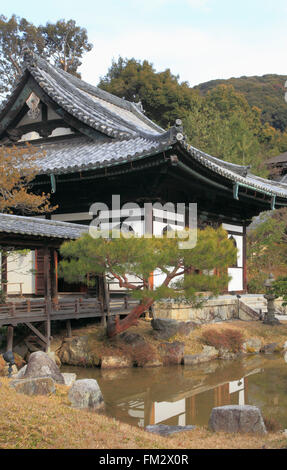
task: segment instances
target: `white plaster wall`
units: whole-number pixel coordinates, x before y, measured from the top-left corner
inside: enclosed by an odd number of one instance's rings
[[[7,293],[10,294],[15,293],[19,293],[19,282],[22,282],[22,290],[23,294],[35,294],[35,275],[31,271],[35,269],[35,255],[34,251],[30,251],[29,253],[24,255],[16,253],[10,254],[7,259],[7,265],[8,277],[7,275],[8,284]],[[18,284],[13,285],[9,285],[9,283],[16,283]]]

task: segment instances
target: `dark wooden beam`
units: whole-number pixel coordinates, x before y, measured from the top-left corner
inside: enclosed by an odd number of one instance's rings
[[[1,253],[1,289],[4,295],[6,296],[7,294],[7,282],[8,278],[7,265],[7,250],[4,249],[6,248],[2,248]]]
[[[14,327],[11,325],[9,325],[7,329],[7,340],[6,351],[12,351],[13,349],[13,343]]]
[[[25,324],[41,339],[46,345],[47,343],[47,339],[33,324],[29,322],[25,322],[24,324]]]

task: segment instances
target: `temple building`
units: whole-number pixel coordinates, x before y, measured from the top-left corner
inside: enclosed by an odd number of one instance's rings
[[[133,103],[110,94],[52,66],[31,51],[25,50],[23,72],[10,95],[0,108],[0,144],[8,146],[12,145],[21,146],[28,142],[45,152],[45,156],[38,161],[39,173],[33,184],[33,191],[51,193],[51,202],[58,205],[58,209],[48,217],[55,221],[74,222],[86,225],[90,223],[94,215],[89,211],[92,205],[100,201],[108,206],[107,220],[117,216],[111,209],[113,195],[120,195],[121,203],[136,202],[144,211],[145,203],[172,203],[197,204],[198,225],[203,228],[207,223],[216,226],[222,224],[238,248],[238,257],[236,265],[229,268],[231,279],[227,291],[246,292],[246,229],[253,217],[263,211],[287,206],[287,184],[264,179],[252,174],[248,167],[230,163],[211,156],[193,147],[187,143],[180,119],[168,130],[163,129],[146,117],[140,103]],[[37,250],[25,259],[28,266],[23,294],[43,294],[40,281],[42,257],[41,250]],[[153,233],[158,234],[165,229],[184,226],[185,222],[180,215],[175,216],[163,207],[160,215],[164,216],[160,222],[156,208],[151,213]],[[142,211],[130,228],[136,232],[141,232]],[[71,287],[60,281],[58,290],[71,290]],[[31,269],[36,269],[36,274],[30,273]],[[117,225],[124,221],[119,217]],[[13,271],[18,271],[15,264]]]

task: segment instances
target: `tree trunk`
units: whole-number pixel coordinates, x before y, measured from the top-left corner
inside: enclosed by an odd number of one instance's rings
[[[120,320],[116,317],[115,321],[109,320],[107,327],[107,336],[110,338],[115,336],[125,331],[132,326],[136,324],[141,315],[154,303],[154,299],[148,298],[144,302],[140,304],[135,306],[132,310],[124,319]]]

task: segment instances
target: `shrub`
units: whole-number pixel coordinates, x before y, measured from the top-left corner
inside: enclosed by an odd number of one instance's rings
[[[272,417],[268,417],[264,416],[263,418],[266,428],[267,431],[270,432],[277,432],[283,429],[282,428],[282,427],[278,421]]]
[[[143,367],[146,363],[151,361],[155,359],[156,358],[156,354],[154,349],[151,345],[147,343],[143,343],[136,346],[124,345],[121,349],[124,354],[129,356],[135,365],[139,367]]]
[[[233,329],[229,328],[229,329],[218,330],[211,328],[209,328],[202,333],[202,339],[205,344],[212,346],[219,350],[219,349],[224,348],[234,353],[241,351],[244,340],[244,337],[241,331],[237,329]]]

